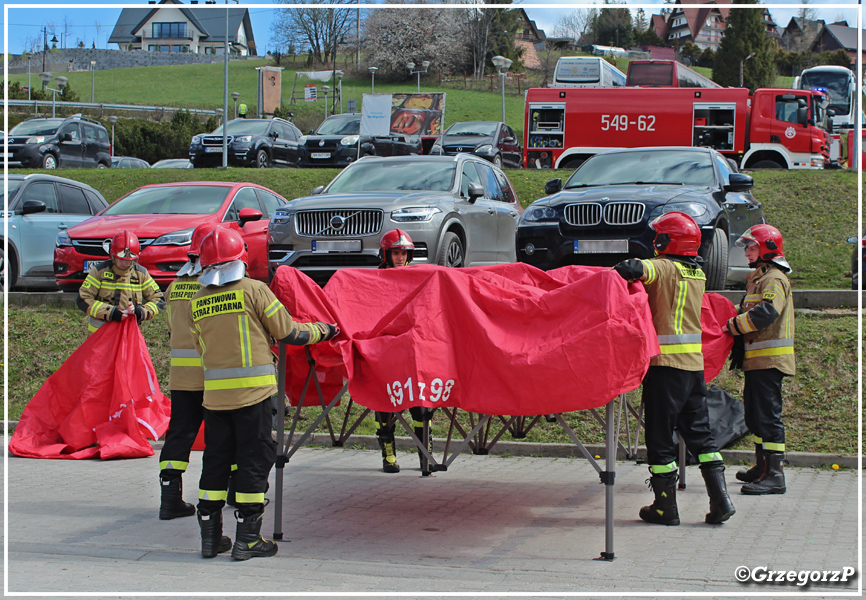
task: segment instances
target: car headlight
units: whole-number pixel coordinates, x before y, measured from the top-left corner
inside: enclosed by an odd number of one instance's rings
[[[292,211],[287,210],[283,209],[277,209],[273,214],[271,220],[271,224],[286,224],[291,222],[292,215],[293,215]]]
[[[45,136],[32,136],[27,139],[26,144],[43,143],[48,138]]]
[[[555,210],[548,206],[539,206],[535,207],[529,206],[524,212],[522,218],[524,221],[531,222],[550,221],[555,220],[558,218]]]
[[[190,228],[181,230],[165,234],[157,238],[151,245],[158,246],[176,245],[178,246],[187,245],[191,243],[192,234],[195,228]]]
[[[72,247],[72,241],[69,235],[65,231],[61,231],[57,236],[56,241],[56,247]]]
[[[711,217],[709,210],[703,203],[695,202],[683,202],[679,203],[671,203],[659,206],[653,209],[648,217],[650,222],[655,218],[663,214],[670,212],[682,212],[689,215],[694,218],[699,225],[708,223]]]
[[[493,146],[490,144],[484,144],[477,147],[474,152],[480,154],[493,154],[494,152]]]
[[[236,137],[234,141],[244,143],[250,143],[252,140],[253,135],[247,135],[243,136],[240,136]]]
[[[307,140],[307,136],[304,135],[299,138],[299,144],[304,146]]]
[[[344,146],[352,146],[357,144],[359,140],[359,135],[351,135],[345,137],[341,139],[340,144]]]
[[[429,153],[432,155],[439,155],[443,154],[443,149],[440,145],[436,144],[431,147],[431,149]]]
[[[202,137],[199,135],[194,135],[191,141],[192,146],[193,145],[197,145],[201,143]]]
[[[410,207],[397,210],[391,213],[391,220],[398,222],[424,222],[428,221],[436,214],[442,211],[436,207]]]

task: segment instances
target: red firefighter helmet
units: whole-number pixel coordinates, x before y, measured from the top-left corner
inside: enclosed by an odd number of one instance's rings
[[[394,229],[384,234],[380,241],[380,246],[379,257],[381,262],[390,266],[394,266],[391,257],[391,253],[394,249],[407,251],[407,265],[412,261],[415,247],[409,235],[401,229]]]
[[[790,271],[791,269],[785,257],[783,249],[783,239],[782,235],[778,229],[768,224],[759,224],[748,229],[735,243],[738,247],[744,247],[749,244],[756,244],[758,248],[759,258],[761,261],[774,263],[786,270]]]
[[[218,227],[202,239],[200,251],[200,263],[203,268],[212,265],[237,260],[247,261],[247,253],[242,236],[234,230]]]
[[[192,234],[189,248],[187,252],[188,256],[197,258],[200,254],[202,242],[205,237],[221,225],[213,222],[207,222],[196,227]]]
[[[650,225],[656,233],[653,245],[659,254],[666,254],[682,256],[697,256],[701,241],[701,234],[700,229],[692,217],[682,212],[668,212],[654,219]]]
[[[140,244],[136,235],[131,232],[125,230],[113,236],[110,246],[110,256],[126,260],[133,260],[139,257],[140,251]]]

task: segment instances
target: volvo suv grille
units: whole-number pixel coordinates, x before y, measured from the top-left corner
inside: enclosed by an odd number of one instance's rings
[[[307,237],[352,237],[373,235],[380,232],[383,222],[383,210],[376,210],[338,209],[336,210],[318,210],[298,211],[295,218],[295,227],[299,235]]]

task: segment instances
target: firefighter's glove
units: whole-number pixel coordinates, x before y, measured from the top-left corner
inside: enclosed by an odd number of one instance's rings
[[[734,336],[734,343],[730,355],[730,370],[735,370],[737,369],[742,370],[745,356],[745,347],[744,338],[741,336]]]
[[[639,279],[644,275],[643,265],[639,259],[628,259],[621,262],[614,266],[614,268],[621,277],[627,281],[631,281]]]
[[[322,335],[322,339],[319,341],[326,341],[331,339],[337,335],[340,331],[337,324],[330,324],[319,321],[315,323]]]
[[[112,308],[108,316],[108,321],[121,322],[123,318],[123,312],[117,307],[112,307]]]
[[[140,323],[146,318],[146,312],[142,306],[136,305],[134,308],[133,312],[135,316],[137,322]]]

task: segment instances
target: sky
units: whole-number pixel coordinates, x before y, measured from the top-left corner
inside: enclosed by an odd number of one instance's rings
[[[19,54],[34,43],[41,48],[42,27],[53,25],[59,40],[64,22],[68,24],[68,34],[63,41],[63,46],[72,47],[81,39],[88,48],[95,42],[98,48],[118,49],[116,45],[108,46],[107,41],[123,6],[147,6],[146,0],[122,2],[103,0],[62,4],[56,1],[38,0],[39,1],[17,4],[28,8],[8,8],[0,18],[3,24],[0,34],[5,49],[8,16],[8,53]],[[591,5],[591,1],[579,2],[524,0],[519,3],[538,26],[551,36],[558,17],[579,8]],[[271,23],[274,14],[273,3],[262,1],[255,3],[242,1],[241,5],[249,9],[259,55],[271,48]],[[817,12],[818,18],[830,22],[846,19],[851,27],[856,24],[856,0],[809,0],[809,6]],[[783,27],[799,12],[801,3],[765,0],[764,4],[769,8],[775,22]],[[627,4],[633,11],[642,6],[648,16],[659,12],[663,0],[644,0]],[[220,5],[226,0],[217,0]],[[4,8],[12,4],[7,2]]]

